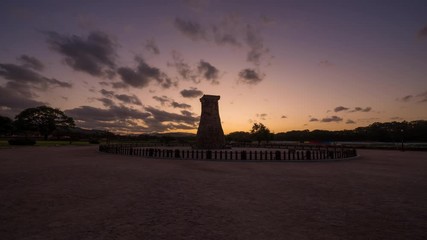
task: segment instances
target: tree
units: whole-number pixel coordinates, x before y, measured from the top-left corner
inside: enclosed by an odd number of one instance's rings
[[[1,116],[0,117],[0,135],[10,135],[12,133],[13,127],[13,121],[9,117]]]
[[[251,134],[247,132],[240,131],[236,131],[236,132],[229,133],[226,137],[226,138],[228,141],[243,142],[251,142]]]
[[[260,123],[254,123],[254,125],[252,127],[251,131],[250,131],[253,138],[258,141],[258,144],[260,144],[263,140],[268,142],[270,140],[272,133],[271,135],[270,131],[264,124]]]
[[[62,111],[46,106],[41,106],[39,107],[26,109],[19,114],[15,118],[15,122],[16,126],[19,130],[26,131],[36,131],[43,135],[46,141],[48,137],[53,131],[60,128],[67,129],[71,128],[75,126],[73,118],[66,116]]]

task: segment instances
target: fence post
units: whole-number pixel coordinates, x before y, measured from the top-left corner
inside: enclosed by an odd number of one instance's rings
[[[247,160],[247,157],[246,152],[247,151],[243,150],[241,152],[241,158],[240,156],[241,160]]]
[[[328,159],[333,159],[334,157],[334,152],[330,150],[329,152],[328,150]]]
[[[306,158],[307,160],[311,160],[311,150],[306,150]]]
[[[281,160],[281,153],[278,149],[275,153],[275,160]]]

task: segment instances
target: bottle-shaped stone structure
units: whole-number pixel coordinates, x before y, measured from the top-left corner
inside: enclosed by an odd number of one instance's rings
[[[197,133],[197,148],[202,149],[220,149],[225,147],[225,139],[223,130],[221,124],[219,113],[218,101],[220,98],[220,96],[210,95],[205,95],[200,99],[202,107],[201,116],[199,126]]]

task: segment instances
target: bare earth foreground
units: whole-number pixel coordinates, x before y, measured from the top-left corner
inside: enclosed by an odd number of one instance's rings
[[[225,162],[151,159],[98,153],[96,147],[26,147],[15,149],[0,149],[0,239],[168,239],[427,239],[427,152],[406,152],[367,150],[359,151],[360,157],[337,162],[301,163],[247,162]]]

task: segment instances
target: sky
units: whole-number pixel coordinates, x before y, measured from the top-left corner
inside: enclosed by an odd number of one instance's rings
[[[427,2],[411,0],[306,1],[270,0],[263,1],[165,0],[152,1],[110,0],[79,1],[55,0],[0,0],[0,115],[12,118],[24,109],[44,105],[58,108],[74,119],[78,127],[107,130],[118,133],[188,132],[196,133],[201,113],[200,97],[204,94],[220,95],[219,108],[224,132],[249,131],[254,122],[261,122],[274,132],[310,129],[338,130],[355,128],[377,122],[427,120]]]

